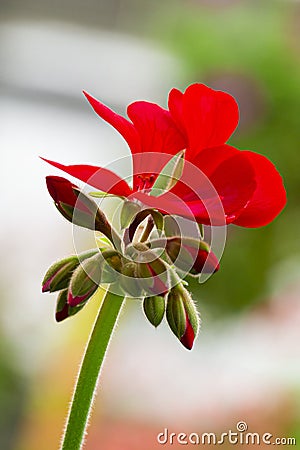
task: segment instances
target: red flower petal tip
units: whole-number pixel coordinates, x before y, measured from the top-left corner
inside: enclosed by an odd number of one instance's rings
[[[75,307],[82,303],[86,300],[91,296],[91,292],[94,292],[94,290],[92,290],[87,293],[81,296],[73,296],[71,291],[68,294],[68,303],[71,307]]]
[[[181,342],[183,346],[189,350],[191,350],[193,346],[194,342],[195,336],[194,330],[189,320],[188,315],[186,315],[186,329],[184,335],[180,338],[180,342]]]

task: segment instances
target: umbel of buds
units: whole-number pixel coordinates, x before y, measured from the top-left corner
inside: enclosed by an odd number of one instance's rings
[[[192,348],[194,340],[197,335],[199,326],[199,317],[190,295],[174,271],[169,267],[171,274],[167,272],[167,263],[158,257],[150,262],[130,262],[114,249],[106,249],[101,251],[94,249],[79,255],[73,255],[55,263],[49,268],[44,278],[42,288],[43,292],[59,292],[56,309],[56,320],[60,322],[74,315],[82,309],[90,298],[94,295],[100,285],[104,283],[116,283],[125,295],[141,299],[143,303],[143,309],[146,317],[154,327],[160,325],[165,315],[170,328],[183,345],[188,349]],[[138,248],[148,248],[144,245],[139,245]],[[173,287],[168,280],[173,279]]]
[[[42,292],[58,292],[55,319],[60,322],[80,311],[94,295],[100,286],[109,284],[111,289],[119,295],[140,299],[145,316],[154,327],[158,327],[165,316],[169,327],[184,347],[190,350],[198,333],[200,321],[195,305],[179,274],[197,276],[203,273],[215,273],[219,268],[219,262],[209,246],[203,240],[180,236],[180,230],[171,216],[164,216],[154,208],[141,209],[140,205],[127,201],[122,205],[121,218],[122,238],[114,229],[96,203],[74,185],[64,178],[51,176],[47,178],[47,186],[57,208],[66,219],[75,224],[101,233],[99,247],[77,255],[73,255],[54,263],[47,271],[42,284]],[[156,228],[155,238],[151,239],[151,234],[154,227]]]

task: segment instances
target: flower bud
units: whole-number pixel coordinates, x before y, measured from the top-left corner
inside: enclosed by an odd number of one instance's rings
[[[101,268],[102,256],[99,252],[97,254],[83,261],[75,270],[71,278],[68,291],[68,304],[73,307],[85,302],[95,293],[99,286],[101,281]]]
[[[142,284],[145,291],[148,296],[157,295],[164,295],[168,292],[169,288],[169,284],[167,268],[162,260],[153,254],[154,259],[149,262],[141,262],[137,264],[137,276],[142,279]],[[149,249],[147,254],[150,255]]]
[[[190,272],[193,275],[198,275],[201,273],[213,273],[219,270],[219,263],[217,258],[213,252],[210,249],[207,243],[191,238],[172,237],[167,239],[166,247],[166,251],[172,261],[179,269]]]
[[[173,332],[187,349],[192,349],[194,340],[197,335],[200,321],[196,308],[187,290],[180,284],[171,289],[167,299],[167,304],[166,315],[169,326]]]
[[[142,295],[142,286],[141,282],[142,281],[137,278],[137,264],[133,262],[129,262],[125,264],[124,264],[122,268],[121,285],[126,294],[130,295],[130,296],[135,298],[143,296]]]
[[[53,292],[67,288],[72,274],[75,269],[79,264],[79,262],[94,255],[96,253],[99,251],[94,249],[83,253],[78,256],[74,255],[56,262],[50,267],[46,273],[42,283],[42,292]]]
[[[101,232],[111,239],[111,228],[103,212],[99,211],[97,204],[86,195],[82,193],[76,185],[74,185],[66,179],[58,176],[47,176],[46,181],[48,190],[55,203],[56,206],[60,213],[69,221],[76,225]]]
[[[119,280],[119,274],[122,268],[122,263],[120,255],[116,250],[112,249],[108,249],[103,251],[101,255],[102,262],[102,266],[101,283],[111,283],[115,282]]]
[[[165,302],[164,297],[158,296],[153,296],[151,297],[146,297],[143,302],[143,309],[146,316],[152,325],[156,327],[160,324],[163,318],[165,311]]]
[[[68,297],[68,289],[65,289],[61,291],[60,292],[57,299],[56,313],[55,316],[57,322],[60,322],[71,316],[75,315],[78,312],[84,307],[86,303],[81,304],[76,307],[71,307],[68,303],[67,301]]]

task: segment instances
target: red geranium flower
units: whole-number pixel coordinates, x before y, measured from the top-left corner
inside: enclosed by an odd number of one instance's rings
[[[238,107],[233,97],[226,93],[213,90],[202,84],[193,84],[182,93],[176,89],[171,90],[168,103],[169,111],[153,103],[142,101],[135,102],[128,106],[127,113],[130,121],[117,114],[87,93],[85,95],[97,114],[111,125],[122,135],[129,145],[133,159],[133,188],[117,175],[108,169],[87,165],[74,165],[66,166],[56,162],[45,160],[54,166],[102,191],[125,197],[134,197],[148,205],[169,213],[187,216],[192,214],[199,223],[211,223],[203,198],[209,201],[209,195],[203,185],[203,178],[193,180],[193,189],[179,181],[171,190],[157,197],[152,197],[148,194],[162,168],[161,154],[174,155],[184,148],[187,163],[183,168],[182,180],[188,180],[192,175],[191,164],[202,171],[214,187],[223,206],[226,223],[232,223],[247,227],[256,227],[268,224],[280,213],[286,202],[286,195],[281,177],[274,166],[265,156],[249,151],[241,151],[225,143],[237,127],[239,116]],[[178,203],[174,195],[183,201]],[[214,209],[214,201],[212,197],[212,212]],[[153,152],[158,155],[153,159]]]

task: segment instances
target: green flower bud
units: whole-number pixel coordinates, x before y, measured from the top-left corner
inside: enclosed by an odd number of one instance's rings
[[[146,297],[144,300],[143,305],[144,312],[146,316],[152,325],[156,327],[160,324],[164,316],[165,310],[165,302],[164,297],[158,296],[154,296],[150,297]]]
[[[122,268],[121,285],[126,294],[136,298],[138,297],[142,297],[142,286],[140,281],[137,277],[137,264],[133,262],[129,262],[125,264],[124,264]]]
[[[169,294],[167,300],[166,317],[169,325],[175,336],[181,339],[185,332],[186,328],[186,314],[183,302],[181,296],[179,295],[172,289]]]
[[[86,301],[95,293],[99,286],[101,282],[101,264],[103,260],[102,255],[98,252],[97,254],[83,261],[75,270],[71,278],[68,291],[68,304],[73,307],[78,305]]]
[[[190,295],[181,283],[180,283],[171,290],[168,296],[167,303],[166,315],[168,323],[171,329],[185,347],[190,350],[193,346],[194,340],[198,333],[200,321],[195,305]]]

